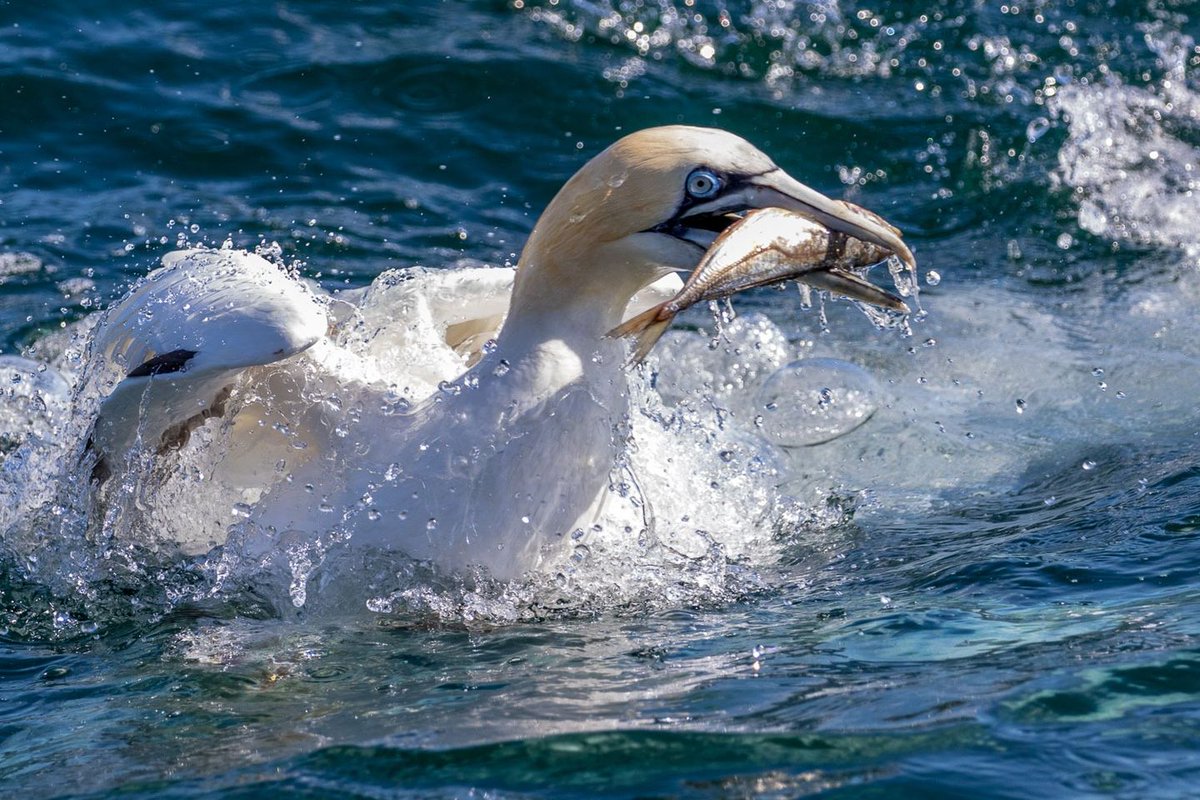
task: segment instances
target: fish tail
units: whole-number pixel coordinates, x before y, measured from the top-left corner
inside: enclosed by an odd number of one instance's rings
[[[635,346],[628,364],[635,365],[643,361],[653,347],[669,326],[675,315],[665,310],[667,302],[653,307],[635,316],[609,331],[605,336],[612,338],[634,337]]]

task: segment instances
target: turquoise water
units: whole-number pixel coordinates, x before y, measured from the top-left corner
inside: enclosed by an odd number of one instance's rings
[[[127,568],[109,584],[82,569],[76,547],[14,524],[0,549],[0,790],[19,797],[936,797],[1195,796],[1200,789],[1200,447],[1196,425],[1200,378],[1200,200],[1200,6],[1184,2],[962,3],[624,2],[158,3],[0,3],[0,353],[65,364],[74,345],[55,338],[116,298],[178,243],[271,244],[328,288],[362,286],[388,267],[512,262],[541,207],[579,164],[624,132],[667,122],[718,125],[746,136],[809,185],[875,209],[902,227],[920,262],[926,312],[910,338],[872,328],[851,309],[830,306],[828,332],[795,293],[756,292],[735,302],[740,313],[765,313],[799,351],[840,357],[869,369],[881,386],[881,410],[861,429],[828,445],[792,451],[787,491],[809,511],[760,563],[729,561],[709,594],[684,565],[645,592],[594,593],[575,605],[528,589],[444,586],[388,613],[301,613],[254,587],[208,591],[209,576],[186,563]],[[35,480],[15,461],[18,442],[55,433],[19,392],[6,394],[0,441],[5,481]],[[699,311],[683,327],[713,326]]]

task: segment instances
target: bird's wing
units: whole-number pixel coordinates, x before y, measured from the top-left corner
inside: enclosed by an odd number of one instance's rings
[[[209,410],[243,369],[279,362],[307,349],[327,333],[326,305],[303,283],[257,255],[235,250],[198,249],[168,253],[162,264],[105,315],[92,344],[92,361],[101,365],[100,395],[111,389],[101,403],[90,443],[101,459],[121,458],[137,442],[156,448],[166,443],[163,437],[182,423]]]

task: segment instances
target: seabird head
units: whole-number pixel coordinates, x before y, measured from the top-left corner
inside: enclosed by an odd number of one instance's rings
[[[665,126],[638,131],[617,141],[586,164],[555,196],[538,222],[523,253],[515,286],[512,311],[582,313],[585,305],[604,309],[605,320],[594,325],[599,330],[622,312],[631,295],[668,272],[693,270],[717,235],[745,212],[756,208],[779,207],[804,215],[836,231],[886,247],[910,264],[914,259],[895,229],[877,217],[824,196],[788,175],[761,151],[737,135],[722,130],[684,126]]]

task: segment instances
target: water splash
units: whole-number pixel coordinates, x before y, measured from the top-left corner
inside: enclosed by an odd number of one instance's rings
[[[595,522],[566,543],[549,542],[545,570],[524,580],[500,583],[477,571],[447,579],[429,566],[356,545],[344,533],[358,517],[381,518],[372,493],[406,467],[390,464],[345,508],[320,500],[331,522],[328,532],[314,539],[257,529],[250,512],[264,491],[312,458],[314,437],[338,435],[339,421],[364,413],[355,382],[387,385],[401,416],[417,413],[414,403],[466,368],[472,356],[449,345],[435,304],[447,295],[428,286],[472,279],[496,299],[500,324],[510,270],[445,273],[414,270],[386,274],[360,294],[343,296],[352,309],[341,316],[335,344],[314,346],[293,363],[246,373],[235,383],[219,411],[196,424],[173,453],[155,456],[153,448],[136,448],[101,489],[87,478],[96,464],[86,449],[90,420],[124,370],[93,354],[79,371],[64,378],[45,378],[57,415],[40,423],[36,413],[16,423],[24,438],[4,465],[18,510],[4,519],[4,560],[50,592],[64,632],[127,615],[162,614],[181,604],[244,603],[248,592],[279,614],[432,614],[440,618],[501,622],[553,614],[589,614],[607,610],[721,604],[761,591],[778,555],[778,540],[824,524],[825,518],[774,488],[786,480],[787,466],[754,423],[753,391],[796,354],[780,330],[760,314],[728,320],[714,349],[693,333],[664,345],[659,374],[631,378],[632,411],[613,433],[619,456]],[[38,425],[55,433],[53,448],[39,454],[32,445]],[[249,446],[265,467],[249,469],[237,453]],[[22,376],[47,372],[34,362],[21,362]],[[357,378],[330,382],[330,368]],[[397,317],[414,322],[406,327],[383,324]]]
[[[1070,188],[1078,204],[1078,225],[1092,234],[1119,243],[1180,249],[1193,264],[1200,256],[1200,240],[1195,222],[1195,197],[1200,188],[1200,93],[1196,89],[1191,63],[1197,46],[1190,36],[1150,24],[1141,27],[1146,45],[1156,53],[1162,77],[1136,86],[1112,74],[1100,82],[1065,86],[1057,93],[1050,108],[1057,118],[1065,120],[1069,134],[1058,155],[1057,181]]]

